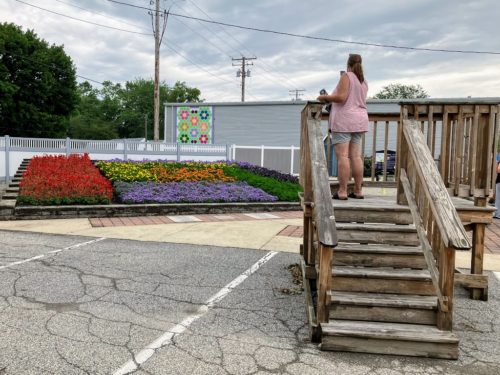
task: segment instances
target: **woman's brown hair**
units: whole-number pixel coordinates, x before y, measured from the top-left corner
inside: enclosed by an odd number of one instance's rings
[[[348,66],[351,70],[357,77],[361,84],[364,82],[364,77],[362,65],[362,59],[360,55],[358,54],[350,54],[347,63]]]

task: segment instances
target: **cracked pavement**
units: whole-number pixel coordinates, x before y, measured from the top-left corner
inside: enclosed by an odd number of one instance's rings
[[[2,266],[91,240],[86,237],[0,231],[0,374],[112,374],[138,353],[171,328],[195,313],[212,296],[264,256],[268,252],[245,249],[108,239],[4,268]],[[133,374],[409,374],[500,374],[500,282],[490,273],[489,302],[469,300],[464,289],[456,288],[454,329],[460,338],[460,357],[457,361],[319,351],[316,345],[309,342],[303,294],[281,294],[281,289],[295,287],[287,266],[298,261],[298,254],[278,253],[200,318],[196,320],[181,334],[175,335],[171,343],[160,348]]]

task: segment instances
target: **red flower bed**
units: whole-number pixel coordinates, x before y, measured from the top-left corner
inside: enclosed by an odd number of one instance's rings
[[[70,204],[97,204],[110,203],[112,196],[112,185],[99,171],[93,164],[87,154],[81,155],[74,154],[69,156],[49,156],[35,157],[31,160],[20,184],[20,191],[17,202],[33,205]]]

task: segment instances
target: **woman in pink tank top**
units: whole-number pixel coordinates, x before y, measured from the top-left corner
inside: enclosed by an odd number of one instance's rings
[[[361,153],[361,142],[362,134],[368,131],[368,115],[366,105],[368,86],[364,79],[361,56],[357,54],[350,54],[347,63],[347,73],[342,74],[335,90],[329,95],[320,95],[317,99],[323,102],[333,102],[330,113],[329,126],[332,132],[332,141],[338,163],[338,174],[339,188],[332,198],[344,200],[349,198],[363,199],[362,186],[364,165]],[[351,171],[355,182],[354,192],[347,194],[347,184]]]

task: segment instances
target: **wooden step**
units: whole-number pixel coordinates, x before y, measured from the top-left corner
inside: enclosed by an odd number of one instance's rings
[[[15,187],[9,186],[5,191],[8,193],[18,193],[19,191],[19,186]]]
[[[434,287],[428,270],[402,269],[383,268],[373,267],[355,267],[333,266],[329,289],[340,291],[346,291],[376,293],[403,294],[430,295],[435,295]]]
[[[17,193],[4,193],[2,196],[2,200],[16,200],[18,195]]]
[[[434,325],[436,324],[437,297],[433,296],[407,295],[352,292],[333,291],[329,293],[330,307],[330,319],[373,321],[404,323]]]
[[[363,243],[372,243],[398,245],[409,246],[417,246],[420,244],[417,236],[416,230],[413,225],[379,224],[342,223],[336,223],[338,242]]]
[[[335,265],[378,267],[411,268],[420,269],[427,268],[427,264],[423,255],[422,248],[418,246],[401,246],[373,244],[369,244],[365,245],[361,244],[339,243],[334,250],[333,263]]]
[[[438,330],[435,326],[378,322],[344,321],[333,320],[328,323],[321,323],[322,335],[322,342],[320,346],[322,350],[342,351],[381,354],[416,356],[449,359],[457,359],[459,341],[457,336],[451,332]]]

